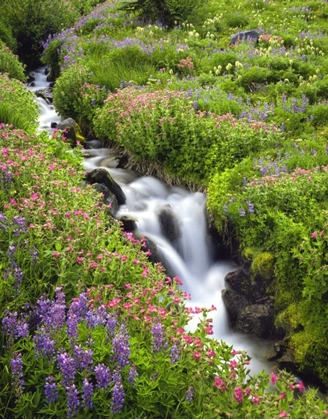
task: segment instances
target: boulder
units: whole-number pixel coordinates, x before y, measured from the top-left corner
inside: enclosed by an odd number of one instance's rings
[[[76,142],[80,140],[80,144],[85,142],[85,138],[83,136],[80,128],[76,121],[75,122],[72,118],[68,118],[58,123],[56,128],[59,130],[66,130],[65,137],[70,140],[72,147],[76,146]]]
[[[119,205],[124,204],[126,200],[125,194],[122,189],[114,180],[105,168],[96,168],[86,175],[86,182],[92,185],[96,183],[104,184],[110,192],[114,194],[116,198]]]
[[[236,44],[238,42],[245,40],[253,40],[251,41],[257,42],[259,38],[259,33],[255,30],[247,30],[245,31],[239,31],[238,33],[231,35],[230,39],[232,44]]]
[[[53,92],[51,88],[46,88],[42,89],[35,91],[35,95],[42,98],[49,104],[51,104],[53,101]]]
[[[104,205],[105,203],[108,207],[109,205],[109,212],[111,215],[115,215],[117,212],[119,208],[119,205],[116,197],[113,193],[109,191],[109,194],[104,201]]]
[[[99,183],[95,183],[91,186],[98,192],[103,194],[104,200],[109,196],[110,192],[108,188],[103,184]]]
[[[174,244],[178,239],[181,235],[180,227],[179,222],[176,215],[169,204],[158,208],[158,217],[162,234],[167,238],[169,242]]]
[[[137,224],[135,219],[129,216],[125,215],[124,215],[118,219],[120,220],[123,225],[124,231],[129,232],[134,232],[137,228]]]
[[[248,300],[246,298],[235,291],[230,289],[223,289],[221,293],[222,293],[222,298],[227,310],[229,319],[231,326],[234,326],[238,317],[239,313],[242,309],[246,307],[250,304]]]
[[[272,302],[268,302],[263,304],[256,304],[247,306],[239,310],[236,322],[236,329],[242,332],[247,333],[252,333],[259,337],[263,338],[267,338],[276,335],[276,329],[274,325],[274,319],[273,306]]]
[[[228,273],[225,277],[225,281],[228,286],[235,291],[243,296],[248,300],[255,303],[256,296],[255,298],[256,293],[254,294],[253,286],[250,278],[249,274],[245,272],[242,268],[238,268],[238,269],[232,272]]]

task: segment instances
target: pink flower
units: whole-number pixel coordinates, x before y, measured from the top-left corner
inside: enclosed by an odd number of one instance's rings
[[[243,393],[241,388],[240,387],[236,387],[235,389],[234,387],[234,396],[236,400],[239,404],[242,403],[243,397]]]
[[[53,251],[53,256],[54,258],[58,258],[60,254],[58,253],[60,252],[55,251],[54,253]]]
[[[275,385],[278,379],[276,375],[272,372],[271,371],[270,379],[270,383],[273,385]]]
[[[302,381],[299,381],[298,386],[299,391],[303,392],[304,390],[305,392],[305,387]]]
[[[282,393],[279,395],[279,399],[285,399],[286,398],[286,394],[284,393]]]
[[[223,392],[225,391],[225,385],[224,381],[219,377],[217,375],[214,379],[214,385],[215,387],[220,389],[222,393]]]
[[[314,238],[314,240],[317,236],[317,232],[312,232],[311,237],[312,238]]]
[[[76,261],[78,263],[82,263],[83,261],[83,257],[78,257]]]
[[[34,201],[38,200],[39,196],[38,193],[33,193],[30,197],[30,199]]]
[[[287,417],[287,413],[283,410],[281,410],[280,413],[280,417],[282,418],[286,418]]]
[[[259,405],[260,403],[259,397],[256,395],[255,394],[252,398],[252,400],[251,400],[254,404]]]
[[[193,358],[197,360],[200,360],[201,356],[200,352],[197,352],[197,351],[193,353]]]

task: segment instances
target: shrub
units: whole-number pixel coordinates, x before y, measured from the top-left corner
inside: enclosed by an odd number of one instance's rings
[[[12,53],[9,48],[5,44],[0,41],[0,73],[7,73],[12,78],[14,78],[24,82],[27,78],[24,72],[25,68],[19,61],[17,56]]]
[[[255,257],[252,261],[251,267],[251,271],[254,276],[259,276],[263,278],[265,280],[271,280],[274,272],[274,266],[275,258],[274,254],[273,254],[269,252],[265,252],[257,255]]]

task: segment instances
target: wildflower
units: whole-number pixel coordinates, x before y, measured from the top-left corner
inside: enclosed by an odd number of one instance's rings
[[[35,346],[35,355],[36,357],[40,356],[44,356],[48,358],[49,359],[53,358],[55,351],[55,341],[51,339],[51,338],[50,334],[45,331],[43,326],[43,329],[37,334],[33,337],[34,344]]]
[[[244,209],[242,208],[240,208],[238,212],[239,212],[239,214],[241,217],[245,216],[246,213]]]
[[[200,352],[196,351],[194,352],[192,357],[196,360],[200,360],[201,356]]]
[[[134,386],[134,385],[136,381],[136,379],[139,375],[137,371],[135,366],[131,366],[130,370],[129,371],[128,381]]]
[[[312,232],[311,237],[311,238],[315,239],[317,236],[317,232]]]
[[[67,395],[67,417],[70,418],[74,417],[78,412],[78,407],[80,404],[78,397],[78,392],[76,388],[75,384],[70,385],[72,386],[66,387]]]
[[[93,404],[92,399],[94,391],[93,388],[93,384],[90,382],[85,378],[83,381],[82,392],[83,392],[82,396],[83,402],[84,407],[88,407],[91,409],[93,408]]]
[[[45,392],[46,400],[48,404],[55,402],[58,400],[58,388],[53,376],[49,376],[46,378],[46,382],[44,388]]]
[[[225,391],[225,385],[224,381],[220,378],[221,377],[215,376],[214,381],[214,386],[219,389],[223,394]]]
[[[111,410],[113,414],[117,414],[120,413],[123,407],[125,394],[123,386],[121,381],[117,381],[114,386],[112,394]]]
[[[165,338],[162,323],[158,322],[152,325],[152,338],[153,342],[152,346],[152,350],[154,353],[158,352],[163,349],[166,348]]]
[[[236,400],[239,404],[241,404],[243,399],[243,393],[241,388],[240,387],[236,387],[235,389],[234,387],[234,396]]]
[[[110,369],[102,363],[97,365],[94,369],[97,383],[97,388],[102,389],[100,388],[108,389],[110,382],[111,378]]]
[[[275,385],[278,379],[276,375],[274,374],[276,373],[271,372],[270,377],[270,383],[273,385]]]
[[[170,362],[172,363],[176,363],[179,359],[179,348],[177,344],[175,344],[171,347],[170,358]]]
[[[88,350],[83,349],[81,345],[79,345],[74,347],[74,351],[75,363],[76,369],[81,370],[91,370],[92,366],[93,360],[92,358],[93,354],[92,350]]]
[[[281,410],[280,413],[280,417],[282,418],[286,418],[288,416],[286,412],[287,411]]]
[[[302,381],[299,381],[298,384],[298,388],[300,392],[301,392],[305,391],[305,387]]]
[[[119,333],[115,335],[115,336],[112,343],[112,351],[114,355],[113,359],[118,362],[119,366],[122,367],[129,365],[130,349],[129,336],[125,325],[123,324],[122,323]]]
[[[75,362],[74,360],[68,353],[64,352],[59,352],[57,356],[57,360],[60,371],[62,375],[62,382],[65,387],[69,387],[73,384],[76,371],[75,368]]]
[[[15,353],[13,358],[11,360],[12,380],[12,384],[14,388],[16,395],[16,396],[18,400],[21,396],[23,391],[24,386],[23,371],[23,361],[20,353]]]
[[[259,397],[256,395],[255,394],[252,398],[252,400],[251,400],[254,404],[259,405],[260,403]]]
[[[191,385],[188,389],[185,399],[186,402],[192,402],[192,401],[194,397],[194,389]]]

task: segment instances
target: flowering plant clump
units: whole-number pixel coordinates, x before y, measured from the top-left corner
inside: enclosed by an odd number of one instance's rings
[[[25,74],[25,69],[22,63],[19,61],[17,56],[13,54],[9,47],[7,46],[0,40],[0,73],[8,73],[9,77],[25,82],[27,78]]]
[[[207,169],[215,166],[219,169],[232,166],[249,153],[255,153],[260,150],[272,147],[282,141],[282,133],[275,126],[256,121],[248,122],[234,118],[232,114],[218,115],[204,111],[199,111],[196,106],[188,96],[181,92],[164,90],[155,92],[141,91],[133,87],[118,90],[115,94],[110,94],[105,101],[104,107],[99,110],[94,124],[96,133],[100,136],[108,136],[131,152],[135,157],[158,160],[173,174],[191,180],[204,181],[209,174]],[[205,168],[203,162],[208,163]]]

